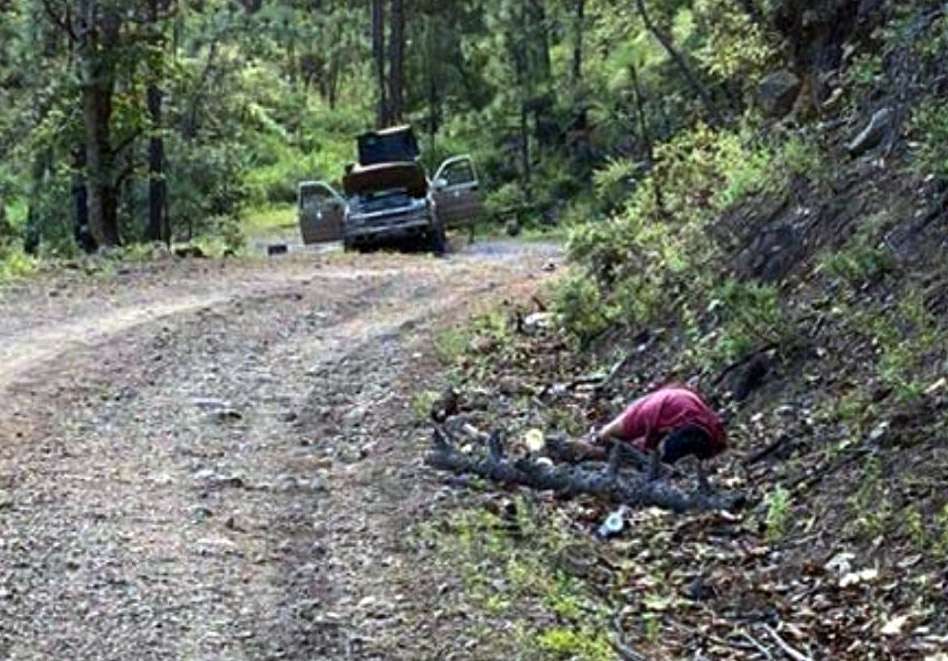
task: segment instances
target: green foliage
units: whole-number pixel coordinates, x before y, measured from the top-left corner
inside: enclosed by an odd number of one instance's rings
[[[856,491],[849,499],[849,505],[853,516],[848,527],[851,533],[862,537],[867,540],[872,540],[882,535],[889,534],[894,510],[889,494],[888,486],[883,478],[883,465],[877,456],[869,456],[863,467],[863,473]]]
[[[414,393],[411,400],[411,407],[413,412],[418,420],[424,422],[428,420],[433,406],[438,400],[440,396],[438,392],[429,390],[422,390]]]
[[[470,340],[470,336],[468,332],[459,328],[453,327],[437,332],[434,339],[434,346],[435,352],[441,362],[446,366],[453,366],[464,354],[468,347]]]
[[[298,222],[296,204],[292,205],[280,205],[251,209],[243,214],[242,225],[242,230],[244,234],[252,236],[265,234],[277,230],[283,230],[296,227]]]
[[[712,367],[731,362],[763,346],[777,346],[788,352],[797,344],[797,334],[791,317],[782,307],[778,290],[774,286],[729,280],[712,290],[712,297],[705,312],[712,315],[716,323],[713,332],[703,333],[697,322],[696,315],[691,312],[685,314],[686,325],[692,338],[688,351],[689,357],[702,367]]]
[[[927,176],[931,175],[942,181],[948,181],[948,108],[941,99],[930,101],[917,108],[912,117],[911,124],[913,134],[918,143],[914,151],[914,160],[913,167],[920,176]]]
[[[639,165],[629,159],[610,159],[604,166],[593,173],[593,186],[595,194],[602,205],[606,213],[616,210],[628,197],[635,187],[636,179],[640,169]]]
[[[769,493],[765,501],[767,509],[765,521],[768,541],[774,543],[784,538],[787,534],[791,516],[790,503],[790,494],[781,485],[777,485],[774,490]]]
[[[608,660],[616,659],[616,655],[604,633],[587,628],[576,629],[563,627],[554,627],[537,634],[536,643],[539,648],[551,658],[560,659],[582,659],[591,661]]]
[[[38,267],[36,259],[24,254],[20,249],[4,248],[0,245],[0,284],[13,280],[21,279],[34,273]]]
[[[510,182],[489,193],[485,200],[485,207],[489,216],[496,217],[524,207],[527,203],[526,194],[518,183]]]
[[[775,157],[765,146],[742,154],[742,157],[727,164],[727,173],[726,182],[723,188],[715,194],[712,202],[715,207],[722,210],[732,207],[748,197],[765,189],[774,176],[773,162]]]
[[[726,80],[737,78],[749,87],[762,77],[777,55],[771,39],[758,24],[754,22],[739,4],[733,0],[695,0],[693,12],[707,37],[704,45],[698,52],[698,56],[705,69],[717,79]]]
[[[874,347],[876,354],[876,373],[882,383],[893,389],[898,400],[907,402],[917,399],[925,389],[928,378],[938,373],[939,366],[937,358],[939,349],[945,342],[945,332],[936,316],[927,308],[923,293],[914,291],[893,307],[883,309],[871,308],[852,313],[849,323],[852,332],[866,338]]]
[[[555,292],[554,309],[564,327],[568,328],[582,340],[589,340],[604,330],[614,319],[609,308],[603,304],[600,289],[592,278],[580,272],[574,272],[565,278]]]
[[[445,520],[425,523],[420,530],[423,541],[436,549],[437,558],[453,574],[461,577],[465,591],[464,599],[467,606],[489,614],[508,617],[514,603],[518,612],[528,610],[543,613],[545,622],[555,621],[557,625],[545,625],[523,636],[524,651],[540,649],[546,658],[615,659],[606,633],[611,609],[579,578],[561,569],[568,564],[557,560],[583,552],[568,529],[556,520],[540,512],[530,500],[518,496],[507,507],[513,514],[502,516],[480,509],[466,509],[449,513]]]
[[[864,286],[878,281],[895,267],[894,259],[884,242],[883,238],[888,221],[887,216],[882,215],[868,218],[859,224],[852,236],[840,249],[828,252],[821,260],[820,269],[847,282],[853,289],[858,290]]]
[[[814,181],[819,180],[827,171],[828,156],[822,148],[813,140],[801,135],[793,135],[787,139],[780,145],[773,163],[773,167],[776,172],[771,172],[771,179],[770,190],[775,193],[785,182],[788,175],[793,175]]]
[[[884,74],[881,54],[876,53],[861,53],[847,70],[847,77],[851,84],[860,92],[864,93],[872,89],[882,81]]]
[[[701,125],[656,148],[656,165],[631,194],[621,211],[605,222],[591,222],[573,228],[567,248],[571,258],[586,265],[591,276],[577,276],[563,281],[559,306],[567,327],[581,337],[593,336],[615,320],[630,326],[645,324],[666,313],[669,298],[688,292],[706,304],[727,314],[728,328],[720,340],[708,339],[702,350],[714,350],[714,359],[730,355],[765,338],[785,339],[786,319],[778,309],[776,292],[761,286],[732,283],[714,293],[714,260],[720,249],[709,237],[707,226],[722,213],[757,193],[778,188],[786,179],[774,175],[774,162],[779,158],[800,161],[798,145],[776,153],[766,145],[756,144],[741,132],[720,131]],[[609,170],[623,172],[617,164]]]

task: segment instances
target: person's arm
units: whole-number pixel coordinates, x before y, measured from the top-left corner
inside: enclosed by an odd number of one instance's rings
[[[624,414],[618,416],[609,423],[594,433],[594,442],[600,444],[604,444],[611,440],[624,439],[623,428],[623,424]]]

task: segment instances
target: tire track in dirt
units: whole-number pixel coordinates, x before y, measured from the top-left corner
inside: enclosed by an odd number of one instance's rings
[[[278,273],[263,287],[222,283],[219,293],[110,312],[105,331],[87,318],[70,322],[89,331],[79,343],[71,325],[45,329],[43,351],[8,371],[7,390],[36,428],[0,450],[0,658],[179,658],[220,659],[378,657],[377,625],[362,600],[395,579],[388,574],[406,563],[390,556],[391,503],[379,493],[423,497],[417,484],[407,492],[398,479],[414,456],[403,435],[414,422],[406,403],[415,384],[404,380],[430,345],[432,326],[456,316],[486,293],[500,291],[537,270],[540,257],[506,262],[472,259],[442,261],[374,256],[365,260],[368,268],[328,265],[319,272],[282,278]],[[384,635],[411,635],[388,618]],[[415,611],[429,595],[412,595],[404,607]]]

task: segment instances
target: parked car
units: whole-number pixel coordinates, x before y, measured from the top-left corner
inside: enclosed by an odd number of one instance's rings
[[[419,159],[420,153],[412,127],[405,126],[359,135],[357,145],[359,162],[348,167],[342,181],[341,194],[325,181],[302,182],[299,187],[299,221],[304,244],[341,240],[347,249],[399,243],[424,244],[438,254],[446,251],[446,230],[472,223],[482,211],[482,201],[476,168],[470,156],[456,156],[442,163],[433,179],[429,179]]]

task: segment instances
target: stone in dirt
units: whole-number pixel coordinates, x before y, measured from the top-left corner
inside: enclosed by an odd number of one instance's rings
[[[538,312],[529,315],[524,318],[524,331],[528,334],[534,334],[541,330],[550,329],[553,325],[554,317],[553,313],[547,312]]]
[[[368,406],[360,405],[354,407],[343,416],[342,423],[345,428],[349,429],[360,426],[367,416],[368,412]]]
[[[852,141],[847,148],[851,156],[857,157],[874,148],[880,144],[890,129],[894,114],[891,108],[886,107],[876,112],[872,117],[868,125]]]
[[[802,84],[800,78],[788,70],[782,70],[773,73],[764,78],[759,85],[757,94],[758,102],[762,110],[767,116],[777,118],[783,117],[791,111],[795,101],[799,94]]]

